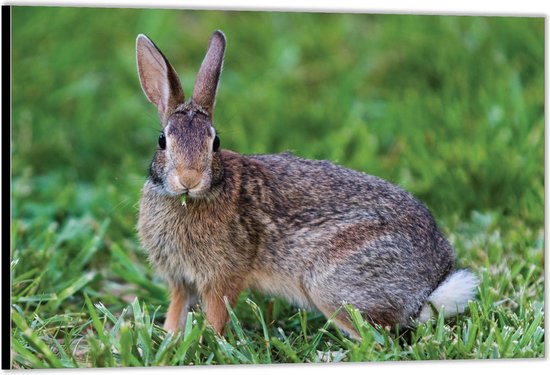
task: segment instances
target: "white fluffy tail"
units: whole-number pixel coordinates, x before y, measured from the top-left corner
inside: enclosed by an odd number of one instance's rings
[[[432,293],[423,307],[418,317],[419,322],[425,322],[434,316],[434,309],[438,311],[442,310],[446,318],[463,313],[469,301],[474,299],[479,280],[474,274],[466,270],[457,270],[450,274]]]

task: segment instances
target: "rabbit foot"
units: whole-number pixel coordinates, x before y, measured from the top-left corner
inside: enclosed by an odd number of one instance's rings
[[[229,307],[234,307],[236,303],[239,294],[239,290],[235,290],[224,293],[214,292],[216,291],[207,292],[203,298],[206,306],[206,318],[209,323],[217,334],[221,336],[223,335],[225,325],[229,319],[229,315],[226,306],[226,299]]]

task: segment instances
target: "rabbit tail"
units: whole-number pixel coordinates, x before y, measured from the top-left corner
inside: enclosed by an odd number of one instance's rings
[[[445,317],[451,317],[463,313],[468,304],[468,301],[473,300],[475,296],[479,280],[474,274],[467,270],[457,270],[449,274],[446,278],[429,296],[421,310],[417,320],[424,322],[437,315],[441,309]]]

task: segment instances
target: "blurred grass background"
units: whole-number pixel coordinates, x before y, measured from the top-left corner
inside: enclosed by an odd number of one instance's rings
[[[135,235],[138,199],[157,140],[159,127],[156,110],[141,93],[135,65],[135,37],[144,32],[159,46],[177,70],[188,96],[213,29],[224,30],[228,43],[214,120],[224,147],[243,153],[274,153],[290,150],[302,157],[324,159],[383,178],[406,188],[426,203],[457,249],[462,264],[478,269],[501,270],[508,263],[518,261],[515,274],[495,291],[495,296],[514,289],[512,279],[520,274],[536,301],[543,301],[543,285],[533,282],[543,277],[544,182],[544,18],[237,12],[173,10],[16,7],[12,11],[12,265],[14,306],[29,320],[33,314],[58,325],[55,316],[71,326],[72,313],[82,311],[84,291],[116,311],[121,310],[134,295],[152,305],[166,305],[163,285],[152,273]]]
[[[544,53],[542,19],[487,17],[458,17],[238,12],[19,7],[13,12],[13,150],[15,175],[30,167],[34,176],[63,170],[64,182],[86,181],[94,186],[107,184],[135,191],[132,176],[143,176],[156,140],[157,122],[155,109],[143,97],[136,74],[134,40],[139,32],[148,34],[172,60],[189,94],[210,33],[219,27],[227,34],[228,46],[215,119],[225,147],[244,153],[280,152],[289,149],[304,157],[329,159],[346,166],[380,176],[410,189],[430,206],[437,216],[456,213],[466,218],[471,210],[495,210],[507,214],[520,214],[539,222],[542,218],[543,151]]]

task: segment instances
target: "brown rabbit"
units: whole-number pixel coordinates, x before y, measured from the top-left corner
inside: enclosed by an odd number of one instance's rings
[[[219,148],[220,142],[213,124],[213,111],[226,43],[224,34],[217,30],[211,37],[206,55],[199,71],[191,98],[186,102],[177,74],[166,58],[150,39],[143,35],[137,36],[137,63],[141,85],[146,96],[158,109],[162,129],[141,197],[138,228],[140,238],[154,267],[168,281],[171,291],[171,301],[165,324],[166,330],[175,330],[185,324],[188,308],[201,299],[208,320],[216,332],[221,334],[228,318],[224,297],[234,305],[241,290],[251,288],[282,297],[303,308],[316,308],[329,317],[346,302],[355,306],[369,322],[386,326],[409,325],[415,320],[424,321],[430,318],[433,308],[443,308],[447,316],[463,312],[469,299],[474,297],[478,279],[467,270],[455,270],[453,249],[437,227],[428,209],[404,190],[376,177],[337,166],[327,161],[305,160],[288,153],[273,155],[242,155]],[[336,323],[352,336],[359,337],[342,309],[335,319]]]

